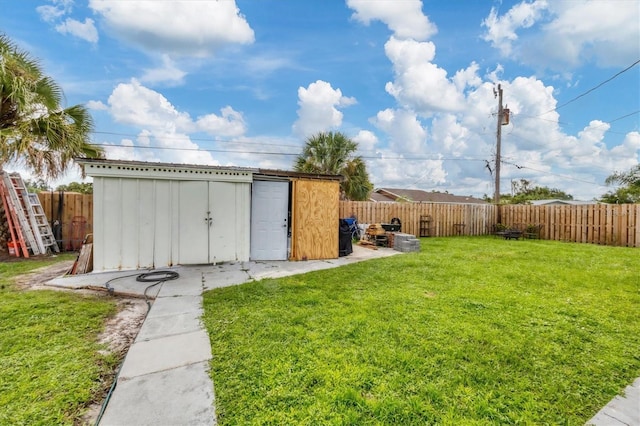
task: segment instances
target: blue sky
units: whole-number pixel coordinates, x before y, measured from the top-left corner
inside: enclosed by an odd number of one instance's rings
[[[104,0],[4,0],[0,29],[41,62],[46,72],[62,85],[69,105],[81,103],[89,106],[97,124],[92,142],[105,145],[108,158],[118,159],[290,169],[306,138],[320,131],[341,131],[357,142],[375,186],[445,191],[460,195],[494,194],[497,101],[492,91],[499,83],[504,91],[504,103],[511,111],[510,124],[502,127],[501,193],[509,192],[512,180],[529,179],[533,184],[560,189],[586,201],[613,189],[604,185],[605,178],[615,171],[627,170],[640,162],[640,44],[640,3],[636,0],[429,1],[407,0],[184,0],[130,1]],[[61,181],[79,180],[75,171]],[[615,78],[592,91],[587,92],[619,73]]]

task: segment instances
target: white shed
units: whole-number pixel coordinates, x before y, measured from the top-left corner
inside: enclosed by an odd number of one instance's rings
[[[94,271],[143,268],[157,268],[180,264],[208,264],[227,261],[249,261],[250,249],[251,186],[254,169],[106,160],[79,160],[84,167],[86,174],[93,177],[94,205],[93,244],[93,259]]]

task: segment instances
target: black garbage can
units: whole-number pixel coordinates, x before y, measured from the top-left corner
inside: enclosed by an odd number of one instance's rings
[[[347,256],[353,252],[352,243],[352,234],[348,223],[345,219],[340,219],[339,226],[339,256]]]

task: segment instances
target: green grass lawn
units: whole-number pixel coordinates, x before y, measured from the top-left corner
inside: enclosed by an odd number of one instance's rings
[[[101,356],[97,351],[102,348],[97,342],[97,335],[102,331],[106,318],[115,313],[116,308],[113,300],[58,291],[23,291],[14,287],[13,280],[16,276],[58,261],[73,259],[75,256],[66,255],[44,260],[29,260],[0,263],[0,425],[44,425],[77,424],[85,408],[105,387],[102,378],[114,369],[118,360],[113,356]]]
[[[217,413],[221,424],[486,424],[509,423],[538,424],[582,424],[640,374],[640,251],[635,249],[533,240],[511,241],[489,237],[422,238],[422,251],[279,279],[272,279],[206,292],[204,320],[212,343],[211,375],[215,385]]]

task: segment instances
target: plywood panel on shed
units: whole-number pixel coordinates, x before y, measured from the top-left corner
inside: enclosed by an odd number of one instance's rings
[[[338,258],[339,201],[339,183],[335,181],[305,180],[293,180],[292,203],[292,249],[291,256],[292,260],[306,260]]]

